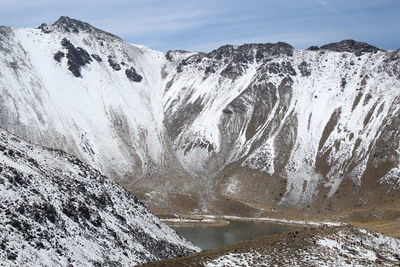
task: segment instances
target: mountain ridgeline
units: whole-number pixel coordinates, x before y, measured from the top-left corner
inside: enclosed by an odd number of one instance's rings
[[[68,17],[62,17],[52,25],[43,24],[37,29],[0,28],[0,122],[2,128],[37,144],[67,151],[111,177],[146,201],[150,208],[159,213],[177,212],[269,214],[281,210],[305,210],[309,212],[329,213],[346,209],[389,205],[400,198],[400,167],[399,162],[400,126],[400,51],[386,51],[364,43],[348,40],[303,50],[297,49],[286,43],[246,44],[239,46],[226,45],[208,53],[180,51],[159,52],[142,46],[130,44],[113,35]]]

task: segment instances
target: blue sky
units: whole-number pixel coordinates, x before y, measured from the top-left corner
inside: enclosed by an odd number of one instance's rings
[[[255,42],[270,42],[285,41],[298,48],[306,48],[312,45],[320,45],[345,39],[353,39],[367,42],[384,49],[400,49],[400,0],[185,0],[69,0],[65,1],[45,0],[0,0],[0,25],[19,27],[37,27],[43,22],[50,24],[63,15],[82,20],[117,35],[130,42],[149,46],[162,51],[173,49],[208,51],[225,44],[239,44]]]

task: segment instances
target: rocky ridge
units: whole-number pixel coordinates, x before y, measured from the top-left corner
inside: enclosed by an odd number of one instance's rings
[[[171,229],[150,213],[140,201],[110,179],[80,160],[61,151],[52,149],[45,149],[28,143],[5,131],[0,129],[0,266],[127,266],[162,259],[187,255],[199,249],[179,236]]]

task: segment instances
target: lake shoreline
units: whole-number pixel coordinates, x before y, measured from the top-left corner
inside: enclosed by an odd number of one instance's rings
[[[198,219],[178,218],[175,218],[171,219],[161,219],[161,221],[168,225],[173,226],[216,226],[225,226],[230,224],[230,222],[226,220],[222,220],[216,219],[217,220],[211,219]]]
[[[262,222],[269,223],[285,225],[296,225],[305,227],[334,226],[340,226],[346,224],[341,222],[335,221],[318,221],[296,220],[278,218],[268,217],[244,217],[224,215],[198,215],[182,216],[174,215],[172,216],[168,216],[168,218],[160,218],[160,220],[169,225],[202,226],[223,226],[227,225],[232,221]]]
[[[195,225],[191,224],[183,225],[170,225],[170,227],[176,231],[179,235],[190,241],[197,246],[204,250],[220,248],[235,244],[256,238],[278,234],[286,232],[290,232],[300,231],[304,227],[277,224],[266,222],[256,222],[236,220],[233,220],[223,226],[218,226],[210,224],[206,225]]]

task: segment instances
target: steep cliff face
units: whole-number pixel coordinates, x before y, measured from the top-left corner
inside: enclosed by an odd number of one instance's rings
[[[26,142],[0,129],[0,266],[129,266],[140,263],[161,259],[186,255],[199,250],[189,242],[183,239],[154,216],[133,196],[114,182],[78,159],[58,150],[44,149]]]
[[[68,151],[123,183],[127,188],[145,198],[151,207],[160,211],[169,206],[176,210],[207,212],[242,203],[260,210],[285,206],[308,207],[319,210],[340,209],[342,204],[359,206],[396,201],[399,197],[399,126],[400,51],[384,51],[367,44],[349,40],[303,50],[296,49],[286,43],[266,44],[227,45],[208,53],[170,51],[165,54],[140,46],[129,44],[114,36],[82,22],[63,17],[53,25],[43,25],[38,29],[21,29],[1,28],[0,49],[1,89],[0,116],[2,127],[34,142]]]

